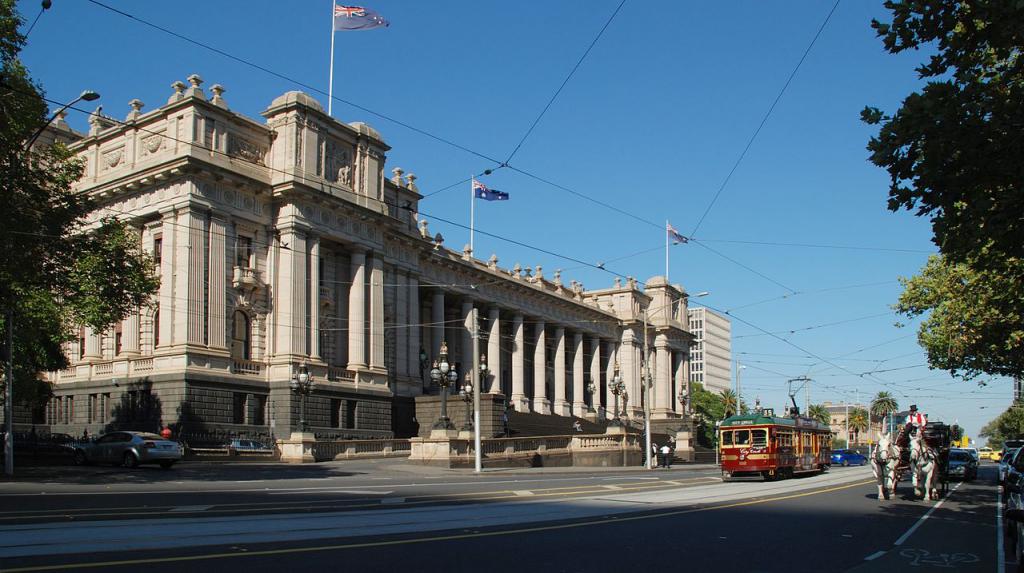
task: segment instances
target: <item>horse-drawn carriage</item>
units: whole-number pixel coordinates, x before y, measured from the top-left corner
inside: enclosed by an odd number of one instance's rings
[[[901,430],[898,436],[893,440],[887,433],[882,435],[876,448],[872,451],[871,460],[876,479],[878,483],[880,500],[895,493],[896,485],[907,471],[911,473],[916,497],[921,490],[920,496],[936,499],[948,490],[949,451],[952,441],[959,438],[957,427],[938,422],[930,422],[921,428],[917,428],[909,424]]]

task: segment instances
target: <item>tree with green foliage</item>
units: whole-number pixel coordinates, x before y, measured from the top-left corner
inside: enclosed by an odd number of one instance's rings
[[[50,121],[42,89],[32,81],[18,57],[25,38],[17,31],[22,22],[15,10],[15,0],[0,0],[0,164],[3,172],[0,181],[0,310],[6,319],[0,329],[4,357],[12,356],[15,401],[31,408],[45,403],[50,395],[49,386],[39,381],[39,373],[67,367],[67,360],[60,345],[70,339],[75,325],[85,325],[102,330],[144,305],[157,290],[158,284],[151,259],[141,250],[138,231],[117,219],[89,219],[97,205],[93,198],[75,191],[73,185],[83,174],[83,164],[63,144],[27,147],[39,130]],[[12,320],[13,348],[5,344]]]
[[[907,50],[934,49],[934,54],[916,70],[926,84],[903,100],[901,107],[889,116],[877,108],[865,108],[861,119],[880,128],[868,145],[871,161],[889,172],[889,208],[894,211],[904,209],[929,218],[941,256],[930,260],[919,276],[904,281],[905,291],[896,308],[908,317],[929,313],[918,334],[931,366],[969,377],[985,374],[1024,376],[1024,331],[1019,318],[1024,315],[1024,216],[1024,140],[1021,136],[1024,122],[1024,4],[1018,2],[950,2],[942,0],[889,1],[884,4],[892,13],[892,22],[872,22],[887,51],[896,54]]]
[[[725,405],[720,394],[706,390],[701,383],[691,383],[691,403],[696,419],[695,433],[698,444],[707,447],[713,446],[717,439],[715,432],[715,423],[720,421],[727,417],[725,411]]]
[[[898,402],[894,396],[889,392],[880,390],[870,403],[870,414],[879,421],[879,431],[880,435],[885,429],[886,417],[890,415],[898,410]]]
[[[827,408],[821,404],[811,404],[806,416],[827,426],[831,425],[831,415]]]
[[[1005,439],[1017,439],[1024,438],[1024,406],[1014,404],[981,429],[978,435],[988,438],[987,446],[995,449],[1002,449]]]
[[[869,414],[867,410],[860,408],[854,408],[849,410],[848,422],[849,428],[853,436],[853,443],[859,443],[860,432],[867,432],[869,428]]]

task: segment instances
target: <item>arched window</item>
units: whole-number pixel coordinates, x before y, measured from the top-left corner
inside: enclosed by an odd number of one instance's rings
[[[235,311],[233,319],[232,340],[232,346],[231,350],[232,356],[236,359],[247,360],[251,360],[251,327],[249,317],[243,311]]]

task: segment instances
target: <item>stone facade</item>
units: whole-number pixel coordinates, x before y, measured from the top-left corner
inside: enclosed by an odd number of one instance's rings
[[[482,391],[503,397],[516,410],[604,418],[613,398],[607,387],[617,363],[627,386],[623,415],[637,418],[642,412],[641,396],[648,393],[653,419],[679,418],[688,372],[687,292],[657,276],[642,285],[633,278],[617,279],[611,289],[587,290],[575,280],[566,285],[557,269],[548,277],[540,266],[501,268],[496,255],[482,261],[467,250],[450,250],[417,213],[420,199],[414,174],[395,168],[385,176],[387,145],[377,131],[363,123],[346,124],[329,117],[313,97],[291,91],[273,100],[260,121],[232,112],[219,85],[206,94],[198,75],[175,83],[167,103],[147,113],[136,99],[124,121],[93,114],[88,134],[61,133],[87,165],[77,190],[95,196],[103,206],[91,220],[113,215],[133,222],[144,247],[157,261],[162,286],[152,303],[102,333],[82,328],[77,341],[66,346],[72,367],[49,375],[56,393],[46,417],[53,432],[99,432],[115,426],[170,426],[185,432],[230,432],[287,436],[298,428],[302,402],[289,388],[289,379],[305,364],[316,384],[305,405],[309,431],[319,437],[387,437],[413,422],[412,397],[438,393],[429,383],[428,369],[444,341],[460,374],[471,362],[472,311],[479,313],[480,348],[491,368]],[[645,358],[651,369],[652,388],[644,388],[640,377]]]

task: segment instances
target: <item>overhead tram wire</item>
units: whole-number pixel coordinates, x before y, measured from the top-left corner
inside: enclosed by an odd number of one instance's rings
[[[509,155],[501,165],[507,165],[520,149],[565,87],[594,47],[624,5],[626,0],[621,1],[569,73],[555,92],[537,117]]]
[[[156,24],[119,9],[110,6],[98,0],[88,0],[90,3],[192,44],[213,52],[232,60],[309,90],[374,116],[470,154],[494,163],[499,166],[503,163],[500,160],[474,150],[390,116],[345,99],[331,95],[321,89],[256,63]]]
[[[721,185],[690,234],[691,237],[695,235],[717,201],[739,166],[789,86],[834,13],[840,4],[840,0],[837,0],[819,27],[817,31],[780,91],[757,127]]]
[[[291,77],[197,40],[96,0],[88,0],[90,3],[189,43],[211,51],[224,57],[284,80],[362,111],[483,159],[492,162],[496,165],[495,169],[507,167],[516,172],[577,196],[643,223],[662,230],[661,225],[628,212],[605,202],[600,201],[564,186],[538,176],[490,156],[486,155],[382,113],[339,97],[330,95],[321,89]],[[774,283],[779,284],[747,266],[740,266]],[[444,189],[452,188],[466,181],[462,180]],[[617,8],[615,14],[619,13]]]

